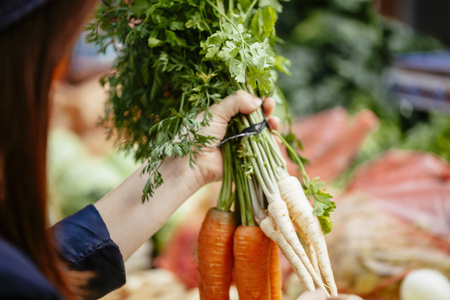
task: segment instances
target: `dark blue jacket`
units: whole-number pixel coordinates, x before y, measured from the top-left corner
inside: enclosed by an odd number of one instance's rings
[[[61,248],[61,252],[73,270],[92,271],[97,275],[89,282],[89,288],[92,292],[91,298],[96,299],[119,287],[125,283],[125,270],[122,256],[118,247],[111,239],[107,228],[97,210],[92,204],[56,224],[52,229]],[[61,296],[37,268],[27,255],[0,237],[0,299],[40,299],[44,300],[62,299]]]

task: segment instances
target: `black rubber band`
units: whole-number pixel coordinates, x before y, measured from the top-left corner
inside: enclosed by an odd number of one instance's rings
[[[227,138],[221,141],[216,147],[219,148],[225,143],[230,140],[233,139],[260,134],[264,129],[269,127],[268,122],[265,115],[263,108],[263,116],[264,120],[262,122],[250,125],[250,126],[244,129],[238,134]]]

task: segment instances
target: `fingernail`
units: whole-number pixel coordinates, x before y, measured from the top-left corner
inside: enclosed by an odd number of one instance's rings
[[[258,107],[261,106],[262,102],[263,101],[259,98],[254,98],[253,100],[254,106]]]

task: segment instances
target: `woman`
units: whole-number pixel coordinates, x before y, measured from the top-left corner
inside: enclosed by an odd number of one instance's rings
[[[57,299],[98,298],[125,283],[124,261],[159,229],[177,208],[198,189],[205,184],[221,177],[221,153],[212,144],[200,155],[195,169],[190,168],[186,159],[167,159],[161,168],[164,183],[155,193],[150,201],[142,204],[141,193],[146,180],[138,170],[117,188],[96,203],[60,222],[48,231],[46,209],[46,154],[50,91],[53,72],[64,54],[68,52],[78,36],[84,23],[96,5],[96,1],[40,0],[0,0],[0,81],[2,85],[0,92],[0,299]],[[214,136],[220,140],[224,137],[228,121],[238,112],[249,113],[261,106],[261,100],[240,91],[211,108],[214,116],[210,127],[204,129],[204,134]],[[274,107],[274,101],[270,99],[265,102],[266,112],[270,113]],[[271,119],[271,126],[277,127],[277,120]]]
[[[181,204],[200,187],[221,177],[221,153],[212,143],[198,158],[195,169],[190,168],[187,160],[181,158],[167,159],[160,168],[165,183],[156,190],[154,196],[146,203],[141,203],[141,193],[147,178],[140,175],[140,168],[117,188],[94,204],[61,221],[49,230],[47,225],[46,190],[46,153],[51,81],[55,68],[64,55],[68,52],[78,36],[84,23],[97,3],[90,0],[0,0],[0,98],[0,299],[61,299],[98,298],[125,283],[124,261],[158,230]],[[215,137],[220,141],[224,137],[228,121],[239,112],[249,114],[261,106],[261,100],[241,91],[212,106],[213,117],[210,127],[204,128],[202,133]],[[273,99],[267,98],[264,103],[265,112],[270,115],[275,105]],[[301,299],[326,299],[320,292],[313,294],[304,294]],[[280,121],[276,118],[269,118],[271,128],[277,129]]]

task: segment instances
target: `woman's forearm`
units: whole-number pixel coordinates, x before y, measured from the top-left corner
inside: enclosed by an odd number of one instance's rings
[[[194,170],[189,167],[186,159],[176,158],[168,158],[161,167],[160,171],[163,177],[164,182],[160,187],[156,189],[154,194],[149,201],[142,203],[142,192],[145,184],[148,178],[147,174],[141,175],[142,167],[137,170],[126,180],[119,186],[97,202],[95,206],[102,217],[110,233],[111,238],[119,247],[122,253],[124,260],[126,260],[147,240],[156,233],[182,203],[203,185],[200,179],[201,177]]]

